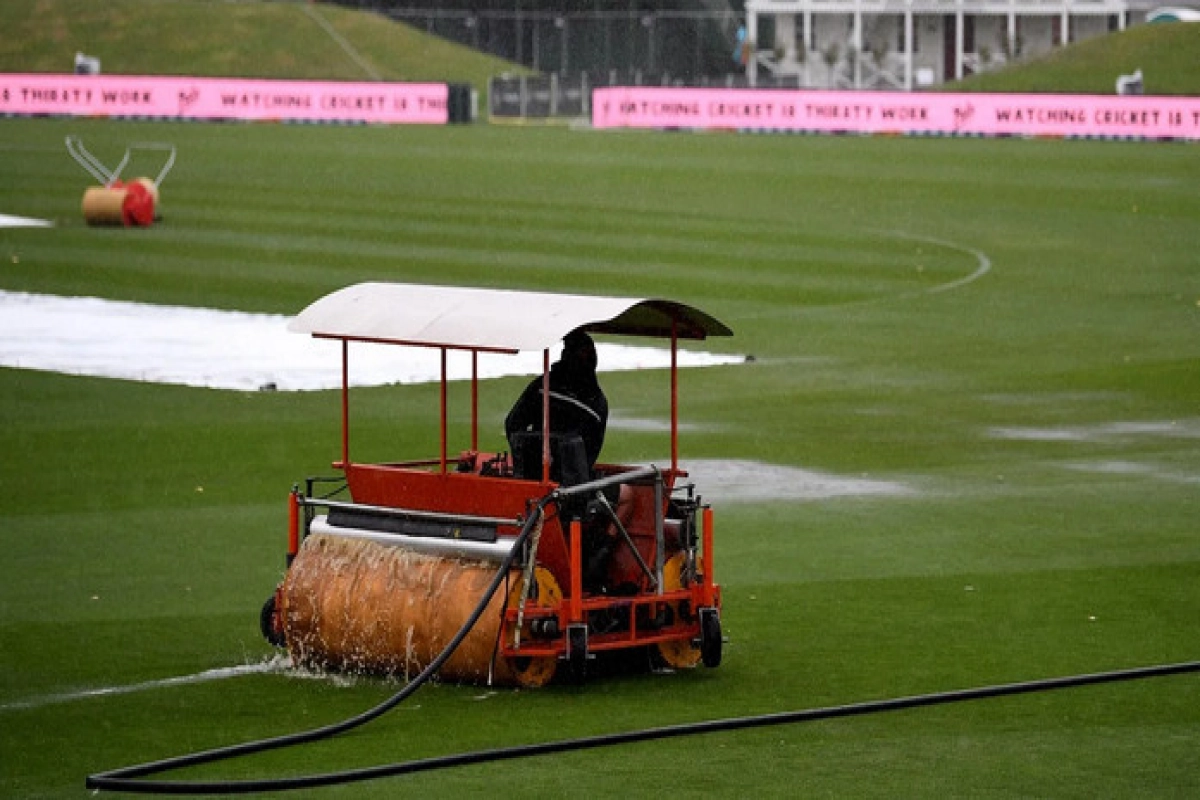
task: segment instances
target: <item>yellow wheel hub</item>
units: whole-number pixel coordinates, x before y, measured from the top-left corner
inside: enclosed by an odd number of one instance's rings
[[[675,669],[683,669],[695,667],[700,661],[701,652],[699,647],[693,645],[689,638],[656,643],[658,654],[666,665]],[[683,588],[683,569],[686,559],[685,552],[678,552],[663,564],[663,591],[672,591]],[[681,617],[682,601],[668,604],[677,620]]]
[[[557,608],[563,600],[563,594],[553,575],[544,567],[535,567],[532,588],[525,600],[525,614],[520,633],[520,642],[535,642],[531,629],[531,610]],[[557,666],[557,657],[507,657],[508,665],[519,685],[531,688],[543,687],[552,680]],[[524,594],[524,576],[522,575],[510,590],[508,602],[510,609],[518,609]],[[515,622],[505,626],[504,641],[507,646],[514,642]]]

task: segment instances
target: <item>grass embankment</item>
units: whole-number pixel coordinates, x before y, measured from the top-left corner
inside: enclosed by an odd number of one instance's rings
[[[70,72],[76,50],[100,57],[106,73],[218,76],[293,79],[430,81],[467,82],[484,94],[490,78],[502,73],[527,71],[520,66],[450,42],[374,13],[319,3],[259,2],[228,3],[217,0],[113,0],[100,4],[83,0],[10,0],[0,7],[0,30],[7,32],[0,44],[0,72]],[[1200,95],[1200,24],[1158,24],[1144,25],[1060,48],[1042,57],[1018,61],[1007,67],[942,86],[951,91],[1112,93],[1116,76],[1143,69],[1146,94]]]
[[[1174,23],[1135,26],[1124,31],[1090,39],[1055,50],[1041,57],[1018,61],[1000,70],[978,74],[961,81],[947,84],[944,89],[952,91],[1113,94],[1117,76],[1143,71],[1144,92],[1149,95],[1200,95],[1200,71],[1195,66],[1200,63],[1200,24]]]
[[[431,35],[373,13],[326,4],[298,2],[221,2],[217,0],[169,0],[165,2],[118,0],[96,3],[85,0],[10,0],[0,7],[0,29],[6,32],[0,44],[0,72],[72,72],[76,51],[99,57],[105,74],[189,75],[277,79],[427,81],[470,83],[484,93],[490,78],[503,72],[523,72],[519,66]]]

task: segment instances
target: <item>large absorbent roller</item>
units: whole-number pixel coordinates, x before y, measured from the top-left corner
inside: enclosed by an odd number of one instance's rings
[[[302,666],[412,678],[435,661],[461,633],[465,634],[437,671],[442,680],[540,687],[554,678],[562,664],[578,679],[601,654],[638,649],[667,667],[715,666],[721,661],[720,591],[713,577],[713,517],[678,464],[676,342],[730,334],[726,326],[695,308],[671,301],[376,283],[351,286],[316,301],[291,322],[292,330],[342,342],[342,447],[337,478],[311,478],[290,494],[288,570],[262,612],[263,633]],[[542,353],[544,390],[549,387],[550,348],[576,329],[607,335],[659,336],[671,342],[669,467],[589,463],[579,436],[555,428],[550,391],[543,391],[542,424],[507,451],[482,451],[479,446],[477,360],[480,354]],[[354,341],[435,348],[442,352],[440,448],[435,457],[388,463],[356,463],[350,456],[349,356]],[[472,363],[470,446],[449,452],[446,352],[469,351]]]
[[[414,676],[428,665],[466,623],[495,574],[496,564],[477,560],[423,554],[403,547],[357,538],[318,534],[307,537],[279,592],[279,607],[288,649],[296,662],[346,671]],[[439,672],[443,679],[466,682],[538,685],[546,682],[555,673],[554,659],[496,659],[505,602],[517,609],[525,586],[520,570],[511,569],[508,576],[509,591],[494,593],[483,615]],[[552,608],[562,595],[549,572],[538,569],[528,607]],[[509,635],[517,629],[509,624]]]

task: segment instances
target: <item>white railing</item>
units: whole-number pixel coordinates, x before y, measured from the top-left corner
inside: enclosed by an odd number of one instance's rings
[[[969,14],[1003,15],[1008,13],[1027,14],[1115,14],[1124,12],[1128,7],[1126,0],[748,0],[747,13],[766,15],[813,13],[860,13],[874,14],[911,12],[921,14],[953,13],[959,11]]]

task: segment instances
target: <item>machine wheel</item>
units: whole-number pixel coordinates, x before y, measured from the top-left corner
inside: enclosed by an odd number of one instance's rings
[[[588,653],[587,640],[587,626],[582,624],[573,624],[568,627],[568,656],[567,661],[571,680],[576,684],[582,684],[586,681]]]
[[[518,657],[507,659],[518,685],[529,688],[537,688],[547,685],[554,677],[557,666],[557,657]],[[533,587],[526,601],[526,610],[533,608],[555,608],[561,603],[563,598],[561,589],[551,573],[543,567],[536,567],[534,572]],[[523,592],[524,582],[523,578],[515,583],[509,593],[509,607],[514,609],[519,607]],[[522,626],[521,635],[522,642],[534,638],[531,621],[527,618]],[[513,642],[513,627],[506,626],[503,633],[506,643]]]
[[[276,604],[276,594],[272,593],[262,607],[260,614],[260,629],[267,642],[273,646],[282,648],[286,646],[286,640],[279,622]]]
[[[722,655],[722,637],[719,613],[716,608],[704,608],[700,610],[701,632],[700,649],[703,663],[706,667],[715,668],[721,663]]]
[[[686,669],[694,667],[701,661],[702,652],[689,638],[670,641],[658,643],[654,646],[662,663],[673,669]],[[686,553],[678,552],[663,564],[663,578],[664,592],[683,588],[683,570],[686,560]],[[689,621],[692,617],[687,602],[669,604],[670,612],[675,621]]]

